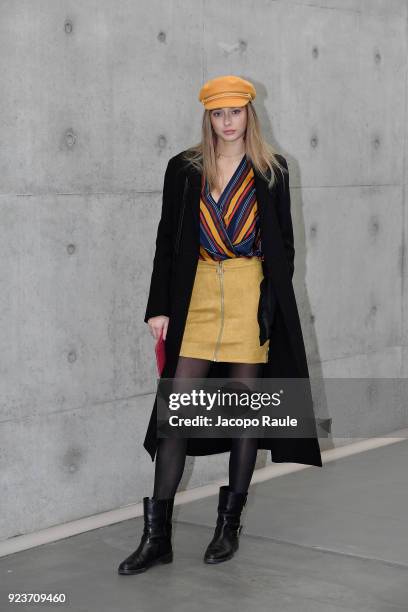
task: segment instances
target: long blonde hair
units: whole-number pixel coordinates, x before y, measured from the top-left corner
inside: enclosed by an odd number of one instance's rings
[[[270,190],[275,182],[275,168],[283,172],[287,170],[276,158],[277,151],[263,137],[259,120],[253,105],[250,100],[247,104],[247,125],[244,139],[246,155],[252,165],[266,180]],[[217,138],[212,126],[210,116],[210,110],[204,109],[202,121],[202,141],[190,147],[183,152],[183,158],[200,173],[206,176],[211,191],[217,188],[221,190],[220,179],[217,172],[215,149]],[[271,176],[266,175],[269,169]]]

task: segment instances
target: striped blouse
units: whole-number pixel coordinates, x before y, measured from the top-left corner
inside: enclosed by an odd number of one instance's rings
[[[210,192],[208,181],[202,178],[202,185],[200,201],[200,248],[199,259],[208,260],[220,260],[237,257],[251,257],[256,256],[263,259],[260,236],[259,219],[253,168],[245,154],[216,203]]]

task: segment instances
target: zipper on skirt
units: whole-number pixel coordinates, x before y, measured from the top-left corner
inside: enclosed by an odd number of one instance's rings
[[[224,280],[223,276],[224,270],[222,264],[223,264],[222,260],[217,262],[217,266],[216,270],[218,275],[220,284],[221,302],[221,323],[216,345],[214,352],[214,356],[213,361],[217,361],[217,355],[224,324],[224,286],[223,282]]]

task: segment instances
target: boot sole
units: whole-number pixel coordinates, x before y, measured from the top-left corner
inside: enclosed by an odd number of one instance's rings
[[[208,557],[209,558],[204,557],[203,561],[208,564],[216,564],[224,562],[229,560],[236,554],[239,549],[238,546],[236,549],[231,552],[228,556],[221,559],[219,559]]]
[[[150,568],[157,564],[167,564],[173,562],[173,553],[169,553],[161,557],[151,561],[151,562],[144,566],[135,570],[129,569],[118,569],[118,574],[123,575],[133,575],[145,572]]]
[[[208,558],[210,559],[204,559],[204,562],[208,564],[216,564],[224,562],[230,560],[234,555],[234,553],[227,557],[220,559],[214,559]]]

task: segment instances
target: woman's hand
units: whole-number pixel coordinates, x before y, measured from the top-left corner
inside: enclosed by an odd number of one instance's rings
[[[149,318],[147,322],[149,328],[152,335],[157,341],[160,336],[162,332],[163,335],[163,340],[166,340],[166,337],[169,320],[169,317],[162,315]]]

